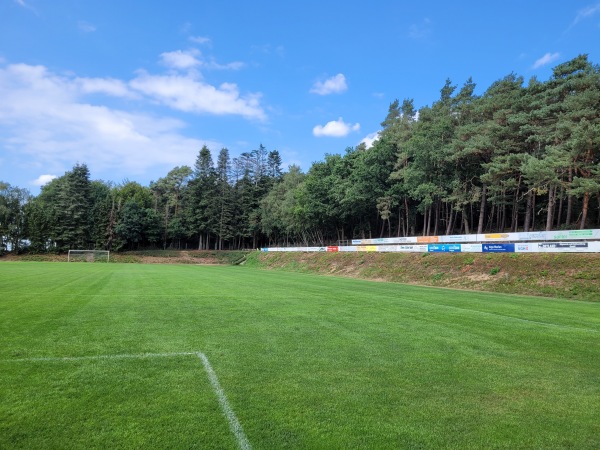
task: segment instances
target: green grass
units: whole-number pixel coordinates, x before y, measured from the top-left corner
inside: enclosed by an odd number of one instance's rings
[[[0,448],[233,448],[237,446],[200,360],[195,355],[110,359],[34,360],[30,359],[157,353],[203,352],[209,359],[223,389],[253,448],[599,448],[600,440],[600,303],[594,303],[447,290],[236,267],[177,265],[22,263],[0,263]]]

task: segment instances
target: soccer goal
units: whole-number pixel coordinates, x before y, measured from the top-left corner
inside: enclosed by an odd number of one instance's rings
[[[110,251],[100,250],[68,250],[68,262],[109,262],[110,255]]]

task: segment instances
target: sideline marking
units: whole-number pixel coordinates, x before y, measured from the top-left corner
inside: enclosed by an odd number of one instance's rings
[[[197,355],[203,363],[204,367],[214,391],[218,398],[218,400],[223,412],[229,423],[230,429],[235,436],[241,449],[244,450],[250,450],[251,446],[243,430],[242,426],[237,418],[230,405],[214,371],[206,355],[199,351]]]
[[[36,357],[13,359],[2,359],[0,362],[48,362],[69,361],[125,359],[138,359],[164,357],[197,356],[201,361],[207,374],[213,390],[217,397],[222,410],[228,422],[230,430],[234,435],[237,440],[239,447],[243,450],[251,450],[251,446],[244,432],[241,424],[234,413],[218,380],[217,376],[205,354],[201,352],[172,352],[170,353],[152,353],[130,354],[102,355],[71,357]]]

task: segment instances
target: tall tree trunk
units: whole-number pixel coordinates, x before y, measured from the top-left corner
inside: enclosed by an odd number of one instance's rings
[[[453,226],[454,218],[454,208],[452,207],[450,207],[450,214],[448,220],[445,234],[447,235],[451,234]]]
[[[584,193],[583,202],[581,221],[579,228],[584,229],[587,218],[589,206],[589,200],[590,196],[589,192]]]
[[[556,187],[551,187],[550,186],[549,191],[548,205],[547,210],[546,231],[548,231],[552,230],[552,226],[554,215],[554,210]]]
[[[487,199],[487,185],[483,183],[482,190],[482,195],[480,203],[479,217],[477,231],[478,235],[483,233],[483,229],[485,216],[485,211]]]
[[[496,213],[496,209],[497,209],[495,204],[492,204],[492,206],[489,218],[485,230],[490,231],[492,227],[494,222],[494,218]]]
[[[469,222],[468,221],[467,215],[464,210],[463,212],[462,210],[462,216],[464,225],[465,233],[466,234],[470,234]]]
[[[557,216],[556,215],[555,229],[559,229],[561,224],[561,221],[563,206],[564,186],[561,185],[559,200],[559,206]]]
[[[568,228],[570,224],[572,219],[572,212],[573,196],[570,194],[568,194],[567,199],[567,211],[566,215],[565,224]],[[569,167],[568,176],[569,186],[571,186],[573,177],[573,171],[571,167]]]
[[[406,196],[404,198],[405,209],[406,223],[406,229],[405,236],[409,234],[410,232],[410,218],[408,206],[408,200]],[[410,233],[413,234],[414,236],[414,233]]]
[[[512,209],[511,214],[511,232],[516,232],[518,227],[518,195],[519,193],[518,188],[515,192],[513,199]]]
[[[440,209],[440,201],[436,202],[434,220],[434,228],[433,235],[437,236],[438,234],[439,215]]]
[[[532,211],[533,190],[529,190],[527,194],[526,209],[525,213],[524,226],[524,230],[525,232],[529,232],[531,223]]]

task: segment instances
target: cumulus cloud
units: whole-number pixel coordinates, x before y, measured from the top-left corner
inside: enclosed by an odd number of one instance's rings
[[[41,175],[36,179],[31,182],[32,185],[37,186],[43,186],[47,184],[57,177],[56,175],[46,174],[42,175]]]
[[[244,63],[237,61],[225,64],[217,63],[214,58],[204,58],[200,51],[196,49],[183,50],[178,50],[171,52],[165,52],[160,55],[162,64],[170,69],[186,71],[197,68],[206,69],[229,70],[238,70],[244,67]]]
[[[317,137],[343,137],[347,136],[350,132],[354,131],[358,131],[360,128],[360,124],[357,123],[353,124],[345,123],[341,117],[336,121],[331,121],[324,125],[318,125],[313,128],[313,135]]]
[[[115,97],[135,97],[135,95],[123,81],[111,78],[76,78],[74,81],[74,86],[80,89],[81,93],[88,94],[94,94],[96,93],[108,95]]]
[[[546,54],[534,62],[532,69],[536,69],[549,64],[555,61],[560,57],[560,53],[546,53]]]
[[[340,73],[324,81],[317,81],[313,86],[309,92],[314,93],[320,95],[327,95],[335,93],[341,93],[347,90],[348,88],[345,76]]]
[[[375,141],[379,139],[380,135],[380,131],[376,131],[378,132],[371,133],[369,134],[359,142],[362,143],[360,144],[364,143],[367,149],[372,147]]]
[[[200,52],[195,49],[191,49],[186,51],[178,50],[171,52],[165,52],[160,55],[162,64],[169,68],[176,69],[190,69],[199,66],[202,62],[197,58],[200,56]]]
[[[224,83],[217,87],[208,84],[192,74],[184,75],[152,75],[142,71],[129,83],[132,88],[154,99],[160,103],[181,111],[196,113],[206,113],[218,115],[230,114],[243,116],[251,119],[266,120],[266,115],[260,104],[260,94],[248,94],[242,97],[236,84]]]
[[[58,75],[41,66],[15,64],[0,68],[0,137],[0,146],[14,163],[30,170],[59,173],[78,161],[84,161],[94,170],[109,170],[118,177],[140,174],[152,167],[172,167],[192,162],[198,150],[205,143],[212,147],[219,148],[221,143],[190,138],[182,134],[185,123],[176,119],[114,109],[102,104],[93,104],[86,97],[89,91],[106,92],[112,89],[101,88],[91,89],[92,84],[101,85],[100,80],[88,80]],[[107,86],[121,85],[107,79]]]

